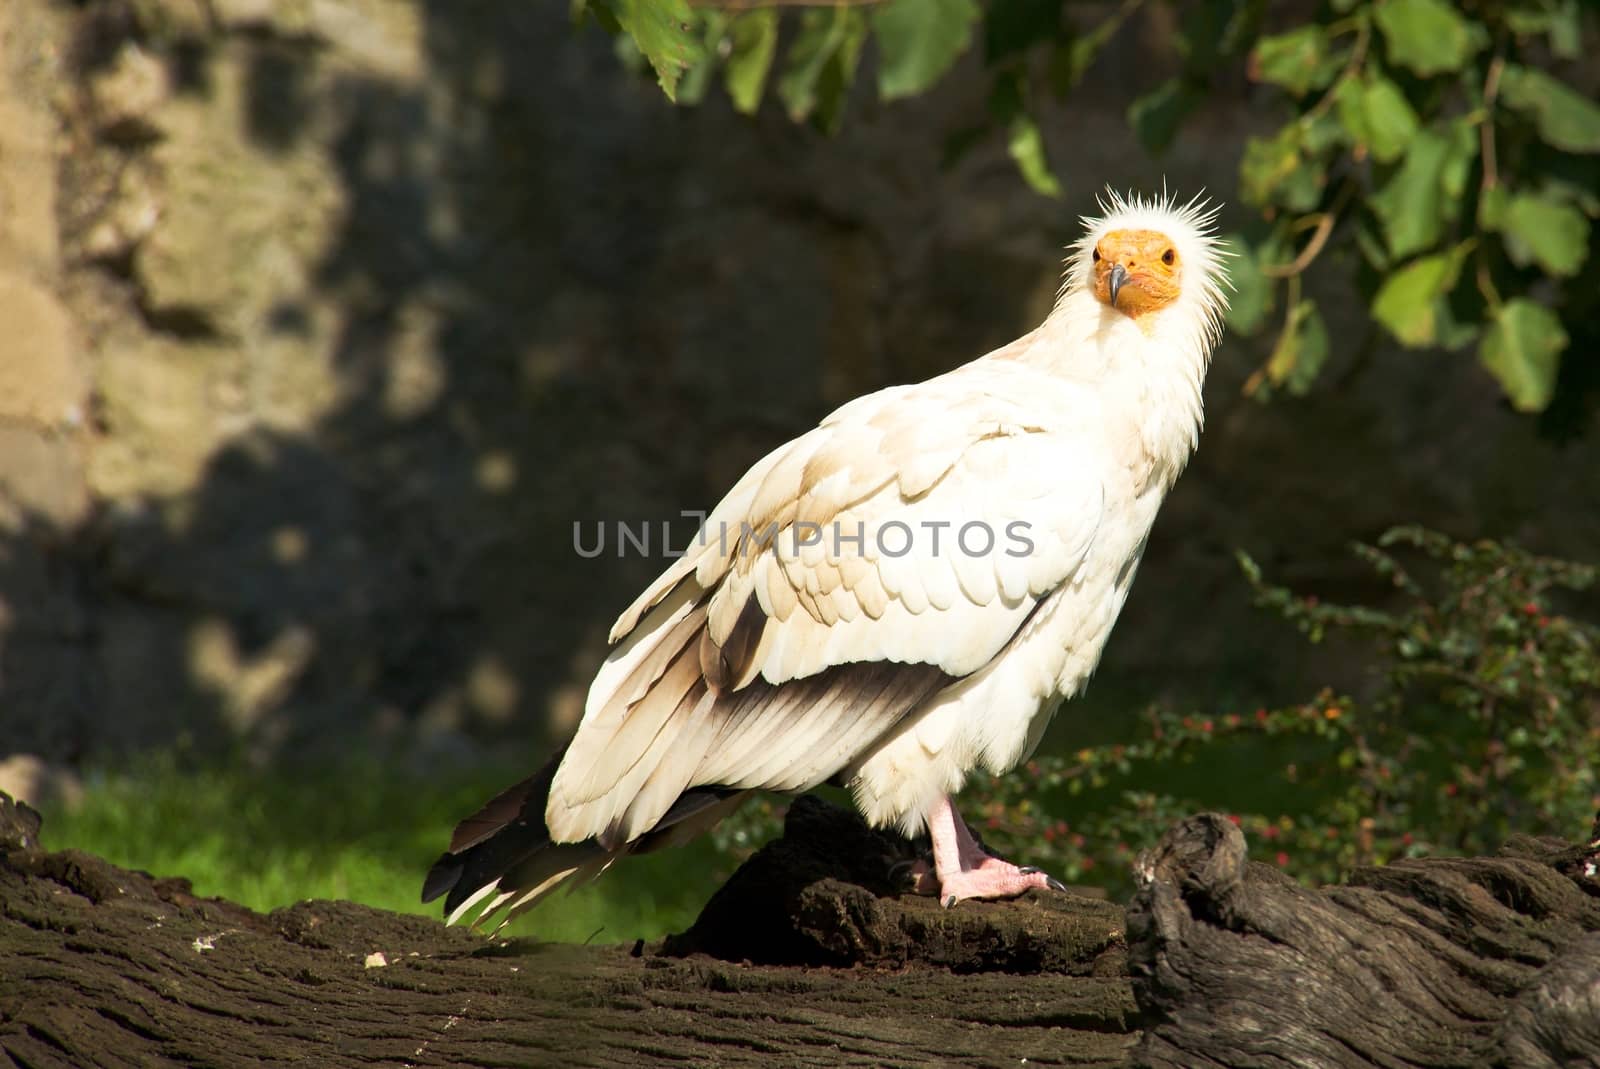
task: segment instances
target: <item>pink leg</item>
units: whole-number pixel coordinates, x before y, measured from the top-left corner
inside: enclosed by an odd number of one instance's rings
[[[944,797],[933,807],[927,818],[934,856],[934,880],[929,880],[926,873],[919,882],[919,890],[936,890],[931,885],[936,879],[938,896],[946,909],[961,900],[972,898],[996,898],[1013,896],[1033,887],[1061,891],[1067,890],[1060,882],[1032,867],[1020,867],[989,855],[981,849],[962,820],[949,797]]]

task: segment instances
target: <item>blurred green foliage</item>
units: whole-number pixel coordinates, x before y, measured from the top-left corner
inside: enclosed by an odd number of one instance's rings
[[[1131,103],[1126,116],[1134,135],[1154,155],[1164,150],[1217,85],[1242,76],[1275,94],[1285,121],[1274,133],[1250,138],[1239,165],[1239,192],[1258,220],[1235,240],[1233,330],[1278,332],[1271,356],[1247,385],[1256,396],[1309,390],[1331,353],[1327,325],[1301,280],[1316,262],[1347,275],[1370,305],[1373,321],[1406,348],[1472,349],[1515,407],[1532,413],[1550,406],[1572,338],[1599,338],[1600,272],[1590,254],[1591,220],[1600,214],[1600,105],[1574,83],[1596,45],[1596,8],[1573,0],[1514,0],[1456,5],[1445,0],[1337,0],[1284,6],[1259,0],[1199,0],[1172,6],[1177,73]],[[1037,118],[1043,101],[1068,97],[1117,29],[1150,0],[1088,5],[1057,0],[891,0],[869,4],[814,5],[786,12],[739,3],[691,8],[682,0],[574,0],[575,18],[594,17],[653,68],[669,98],[697,104],[720,78],[738,110],[754,113],[771,83],[789,117],[832,132],[843,120],[847,95],[870,45],[881,100],[913,96],[930,90],[970,48],[979,47],[991,87],[987,122],[950,138],[952,157],[997,132],[1030,187],[1052,197],[1061,192]]]
[[[1534,556],[1499,542],[1461,544],[1417,528],[1400,528],[1355,551],[1399,591],[1403,604],[1394,610],[1328,604],[1266,584],[1253,561],[1240,559],[1260,603],[1294,623],[1314,642],[1337,631],[1370,644],[1377,679],[1371,695],[1359,699],[1325,692],[1286,707],[1184,715],[1158,708],[1147,712],[1128,741],[1091,746],[1071,754],[1041,755],[1013,774],[972,780],[961,800],[967,819],[996,853],[1045,868],[1070,882],[1102,885],[1120,896],[1131,891],[1131,860],[1177,820],[1205,809],[1228,812],[1247,835],[1253,855],[1311,883],[1336,881],[1355,867],[1421,854],[1490,854],[1512,833],[1551,834],[1570,840],[1584,832],[1600,801],[1600,627],[1558,613],[1552,603],[1565,592],[1594,588],[1600,569]],[[724,850],[744,851],[776,829],[771,804],[752,807],[716,832]],[[1431,574],[1424,583],[1389,549],[1403,549]]]

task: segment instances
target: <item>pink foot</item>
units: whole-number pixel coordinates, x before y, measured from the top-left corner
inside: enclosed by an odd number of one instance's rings
[[[1016,865],[987,854],[976,842],[949,799],[945,798],[929,813],[928,822],[934,857],[932,870],[925,862],[916,862],[911,871],[917,893],[936,894],[946,909],[963,900],[1010,897],[1034,888],[1066,892],[1066,886],[1036,868]]]
[[[1066,892],[1066,886],[1036,868],[1016,865],[987,855],[973,869],[964,869],[948,875],[939,881],[938,893],[945,908],[949,908],[962,900],[1012,897],[1032,888]]]

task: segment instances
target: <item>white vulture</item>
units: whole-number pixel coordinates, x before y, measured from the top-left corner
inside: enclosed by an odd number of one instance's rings
[[[985,854],[958,815],[951,798],[976,766],[1006,772],[1032,753],[1057,707],[1085,686],[1125,599],[1159,506],[1196,447],[1202,421],[1202,385],[1227,303],[1213,207],[1110,194],[1068,255],[1064,285],[1048,318],[1032,333],[948,373],[858,398],[757,462],[708,516],[699,539],[620,615],[573,740],[546,767],[464,820],[424,883],[424,902],[443,894],[451,923],[479,908],[478,923],[507,907],[507,919],[569,879],[593,877],[622,856],[684,841],[729,814],[751,790],[801,792],[830,781],[846,784],[869,822],[930,834],[934,869],[918,878],[946,904],[1061,885],[1047,875]]]

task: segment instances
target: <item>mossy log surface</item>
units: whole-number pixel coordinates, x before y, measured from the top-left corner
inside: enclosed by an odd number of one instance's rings
[[[37,815],[0,794],[0,1064],[45,1066],[185,1064],[225,1066],[295,1060],[323,1066],[770,1065],[1544,1066],[1600,1064],[1600,891],[1594,846],[1518,839],[1497,858],[1418,861],[1358,872],[1349,885],[1310,891],[1245,858],[1243,837],[1224,819],[1204,815],[1181,823],[1141,862],[1144,885],[1127,908],[1088,897],[1040,894],[943,910],[931,899],[893,895],[891,870],[912,848],[826,803],[804,799],[793,805],[784,837],[761,851],[714,897],[692,930],[652,945],[586,947],[488,939],[432,921],[339,902],[307,902],[266,914],[193,894],[187,882],[123,870],[89,855],[41,848]]]

